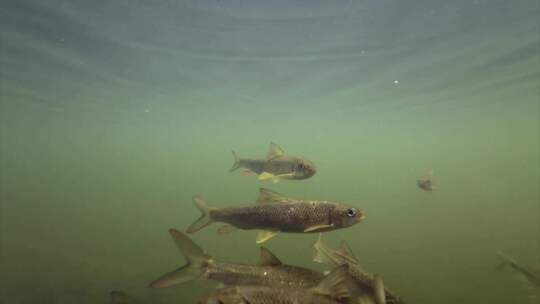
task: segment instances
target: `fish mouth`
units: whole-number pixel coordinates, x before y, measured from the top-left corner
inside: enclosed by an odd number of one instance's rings
[[[358,211],[357,220],[359,222],[360,222],[366,219],[366,217],[365,213],[364,213],[360,211],[359,213]]]

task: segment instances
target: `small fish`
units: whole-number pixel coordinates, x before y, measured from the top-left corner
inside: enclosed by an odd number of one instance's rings
[[[306,179],[312,177],[316,172],[315,165],[310,161],[300,157],[286,156],[281,148],[276,143],[271,143],[266,159],[240,159],[234,150],[232,152],[234,159],[234,163],[229,171],[231,172],[241,167],[245,168],[258,175],[258,179],[263,180],[271,180],[275,183],[283,179],[296,180]]]
[[[259,286],[235,286],[218,289],[211,293],[207,299],[198,303],[205,304],[273,304],[277,303],[284,304],[334,304],[341,303],[351,297],[346,282],[348,278],[347,264],[337,268],[328,275],[316,286],[308,289],[304,288],[279,287]]]
[[[227,285],[284,285],[290,287],[310,287],[316,285],[324,277],[322,273],[305,268],[284,264],[267,249],[261,246],[259,265],[251,265],[228,263],[217,261],[203,252],[203,250],[192,241],[183,233],[174,229],[170,229],[169,232],[178,248],[185,257],[187,263],[183,266],[162,276],[150,284],[150,288],[166,288],[189,281],[200,279],[214,280]]]
[[[255,205],[239,207],[215,208],[208,207],[205,201],[199,196],[192,197],[194,204],[202,213],[201,217],[188,227],[187,233],[194,233],[214,222],[223,222],[228,224],[217,232],[230,231],[237,228],[245,230],[257,229],[262,230],[258,235],[256,243],[262,243],[273,237],[280,232],[297,233],[308,233],[329,231],[349,227],[359,222],[365,218],[363,212],[355,208],[337,202],[295,199],[287,197],[267,189],[260,187],[260,195]]]
[[[417,180],[417,184],[418,188],[422,189],[422,190],[430,192],[434,190],[435,188],[434,186],[433,188],[432,177],[432,171],[430,170],[427,175]]]
[[[359,296],[363,296],[366,303],[372,302],[378,304],[403,304],[404,302],[394,294],[394,293],[384,286],[382,279],[379,275],[372,275],[361,267],[358,261],[346,243],[342,242],[339,249],[332,249],[323,243],[322,238],[322,234],[319,234],[319,239],[313,244],[314,252],[314,256],[313,261],[320,263],[327,263],[333,266],[348,265],[349,274],[353,277],[359,289],[355,295]]]
[[[499,270],[505,267],[509,267],[524,276],[529,283],[537,288],[540,288],[540,269],[531,267],[527,267],[520,265],[513,259],[507,256],[501,252],[498,252],[498,255],[501,260],[501,264],[498,267]]]

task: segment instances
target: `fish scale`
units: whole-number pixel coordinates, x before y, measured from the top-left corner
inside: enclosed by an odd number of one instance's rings
[[[254,304],[335,304],[340,303],[327,297],[315,294],[308,290],[281,288],[282,289],[263,287],[237,287],[241,293],[245,303]]]
[[[330,213],[335,209],[335,205],[328,203],[299,202],[295,203],[280,203],[262,204],[238,208],[223,208],[210,211],[210,216],[212,220],[226,222],[235,226],[241,229],[265,229],[286,232],[302,232],[308,228],[319,225],[326,225],[330,224]]]
[[[262,266],[235,264],[211,261],[207,266],[205,273],[206,278],[218,281],[230,285],[281,285],[301,287],[307,287],[315,285],[323,278],[323,274],[309,269],[287,265],[271,266]]]

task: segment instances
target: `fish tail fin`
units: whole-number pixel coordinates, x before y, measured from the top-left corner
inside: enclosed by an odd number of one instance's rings
[[[240,159],[237,154],[234,150],[232,150],[232,154],[233,156],[234,162],[232,166],[229,170],[229,172],[232,172],[240,168]]]
[[[209,261],[210,257],[204,253],[202,249],[183,233],[174,229],[170,229],[169,232],[173,239],[177,247],[184,256],[187,262],[184,266],[165,274],[150,284],[149,287],[154,288],[165,288],[197,279],[204,275],[203,265]]]
[[[506,267],[516,265],[516,261],[513,259],[504,254],[503,252],[499,251],[497,253],[500,259],[500,263],[499,264],[496,268],[496,270],[501,270]]]
[[[188,233],[193,233],[200,230],[205,227],[212,223],[212,219],[210,213],[210,212],[212,208],[208,207],[206,202],[202,197],[198,196],[194,196],[193,201],[194,205],[198,208],[201,213],[201,216],[194,222],[190,225],[186,231]]]

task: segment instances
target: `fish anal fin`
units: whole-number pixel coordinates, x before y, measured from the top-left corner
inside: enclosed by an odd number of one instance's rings
[[[274,236],[278,234],[278,231],[262,230],[263,231],[259,231],[259,232],[256,239],[256,243],[259,244],[263,243],[274,237]]]
[[[318,225],[309,227],[304,230],[304,232],[313,232],[317,231],[322,230],[333,227],[333,225],[323,224],[322,225]]]
[[[320,281],[319,284],[312,289],[315,292],[319,294],[328,296],[334,299],[342,300],[352,297],[346,281],[350,278],[348,272],[348,264],[344,264],[334,269],[330,274],[329,274]]]
[[[282,262],[270,251],[266,248],[261,246],[260,250],[260,254],[259,265],[262,266],[277,266],[282,265]]]
[[[225,235],[236,231],[237,230],[239,229],[234,226],[229,224],[226,224],[222,226],[216,232],[220,235]]]
[[[283,150],[275,143],[271,141],[267,155],[267,159],[270,160],[283,156],[284,154]]]

